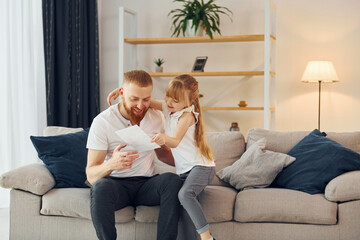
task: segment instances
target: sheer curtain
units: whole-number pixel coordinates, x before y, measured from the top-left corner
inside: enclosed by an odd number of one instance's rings
[[[39,161],[35,150],[29,138],[30,135],[40,135],[46,124],[45,79],[43,39],[42,12],[42,4],[41,0],[0,0],[0,107],[0,138],[0,174],[23,165]],[[0,207],[8,207],[9,203],[9,191],[0,187]]]

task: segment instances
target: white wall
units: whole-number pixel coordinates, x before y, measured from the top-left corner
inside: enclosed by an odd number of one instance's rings
[[[304,84],[300,80],[308,60],[332,60],[340,79],[339,83],[322,85],[322,94],[321,131],[349,131],[360,130],[360,81],[356,79],[360,74],[357,66],[360,59],[360,17],[358,13],[360,1],[356,0],[343,1],[339,0],[273,0],[277,6],[276,97],[275,128],[280,131],[297,130],[311,130],[317,127],[318,84]],[[135,0],[99,0],[101,47],[101,109],[106,109],[106,94],[117,86],[118,72],[118,7],[123,6],[138,12],[138,37],[169,37],[171,33],[171,19],[167,15],[170,10],[180,6],[169,0]],[[160,57],[165,59],[164,71],[190,71],[196,56],[209,56],[205,71],[222,71],[253,70],[261,66],[263,57],[263,43],[218,43],[214,44],[138,45],[138,68],[148,71],[154,71],[153,59]],[[227,88],[237,85],[229,95],[214,106],[236,106],[240,100],[246,100],[249,106],[263,106],[263,82],[261,77],[254,77],[247,80],[240,77],[212,78],[199,77],[200,91],[206,96],[202,100],[204,105]],[[230,8],[234,14],[232,23],[226,16],[221,18],[221,30],[223,35],[250,34],[263,34],[264,28],[263,0],[218,0],[217,4]],[[241,131],[246,135],[248,129],[255,127],[263,127],[262,112],[238,111],[213,111],[204,113],[213,116],[218,121],[204,120],[208,131],[226,131],[233,120],[239,122]],[[170,78],[156,78],[153,97],[163,98],[163,90]]]

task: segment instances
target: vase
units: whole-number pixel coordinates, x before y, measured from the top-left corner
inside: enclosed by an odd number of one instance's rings
[[[163,67],[159,66],[158,65],[155,69],[155,72],[163,72]]]
[[[238,128],[238,123],[237,122],[233,122],[232,121],[231,126],[229,130],[230,131],[240,131],[239,126]]]
[[[202,21],[200,21],[200,23],[196,32],[195,31],[195,26],[192,26],[193,21],[194,20],[190,19],[188,20],[187,21],[186,36],[192,37],[195,36],[204,36],[204,28],[202,26]]]

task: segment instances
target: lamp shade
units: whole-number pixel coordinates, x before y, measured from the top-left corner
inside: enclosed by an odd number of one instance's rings
[[[339,80],[334,67],[331,61],[310,61],[307,65],[304,73],[302,77],[301,81],[306,82],[335,82],[339,81]]]

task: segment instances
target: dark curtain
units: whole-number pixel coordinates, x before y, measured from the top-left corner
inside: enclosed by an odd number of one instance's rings
[[[47,121],[48,126],[81,127],[89,127],[93,119],[99,112],[99,48],[98,27],[97,0],[42,0],[43,10],[43,23],[46,77]]]

